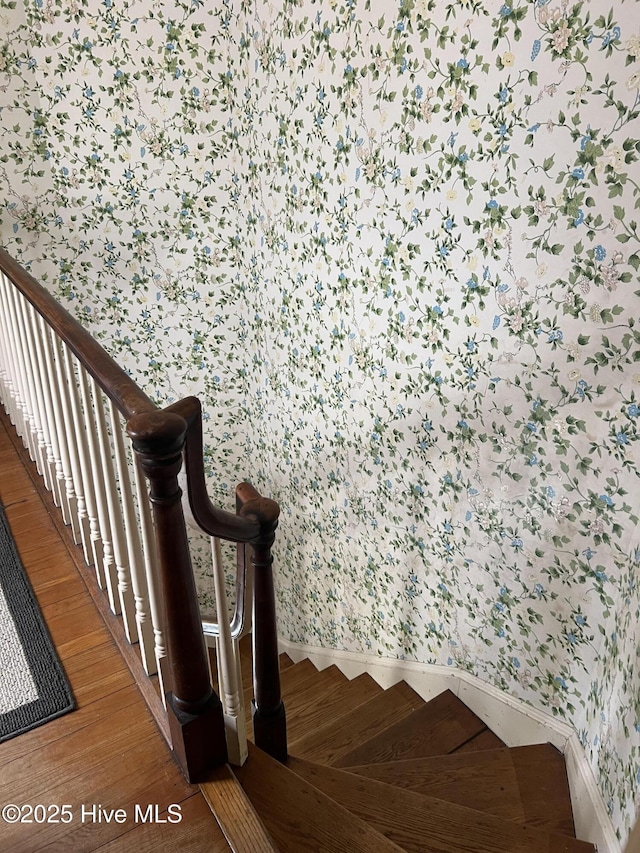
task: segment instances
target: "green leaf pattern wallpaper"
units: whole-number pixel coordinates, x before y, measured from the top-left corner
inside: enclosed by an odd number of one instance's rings
[[[640,765],[639,594],[640,245],[638,240],[640,67],[638,4],[556,0],[350,0],[257,0],[102,0],[1,0],[0,5],[0,221],[2,243],[62,299],[160,404],[196,392],[207,411],[207,471],[213,498],[232,507],[234,484],[246,477],[282,504],[276,559],[280,631],[292,641],[460,668],[573,724],[581,739],[621,839],[633,818]]]

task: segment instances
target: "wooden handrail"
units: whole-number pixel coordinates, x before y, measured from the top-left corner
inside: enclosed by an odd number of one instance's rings
[[[246,571],[244,543],[250,544],[252,548],[251,564],[254,575],[253,632],[254,695],[252,715],[255,743],[279,761],[287,760],[286,716],[280,688],[279,661],[271,548],[274,541],[280,511],[277,502],[262,496],[251,484],[244,482],[236,487],[236,516],[213,506],[207,494],[204,474],[201,405],[196,397],[188,397],[167,408],[165,412],[179,413],[187,424],[185,451],[189,503],[195,521],[206,533],[238,543],[238,578],[234,624],[242,621],[244,575]]]
[[[224,719],[220,699],[212,689],[206,650],[177,477],[181,467],[187,422],[177,414],[160,410],[66,309],[4,250],[0,248],[0,268],[6,277],[50,327],[126,419],[128,434],[148,483],[153,516],[164,611],[164,636],[167,649],[168,671],[165,683],[167,711],[172,748],[185,775],[192,783],[204,778],[211,768],[227,761]]]
[[[29,273],[4,250],[0,247],[0,267],[14,285],[34,307],[47,323],[69,347],[85,368],[93,377],[104,392],[115,404],[124,417],[128,419],[139,413],[153,411],[158,408],[126,372],[118,366],[107,352],[73,316]]]
[[[254,673],[253,719],[255,743],[280,761],[287,759],[286,718],[281,696],[271,550],[280,513],[278,503],[262,496],[248,483],[241,483],[236,490],[236,514],[214,507],[207,494],[203,460],[202,410],[198,399],[190,396],[161,410],[66,309],[1,247],[0,269],[74,355],[124,417],[133,448],[149,484],[165,612],[165,635],[168,659],[167,708],[173,748],[188,780],[197,781],[227,758],[222,707],[219,698],[212,689],[182,505],[178,476],[184,456],[189,501],[194,519],[206,534],[238,544],[238,597],[233,625],[243,622],[243,612],[247,546],[252,549],[251,564],[254,575],[253,630]]]
[[[195,397],[187,397],[169,406],[165,411],[176,413],[184,419],[188,426],[185,445],[185,462],[189,502],[194,519],[201,529],[208,535],[240,543],[249,543],[259,538],[261,533],[261,521],[259,516],[251,513],[241,516],[215,507],[209,499],[206,487],[203,459],[202,411],[199,399]],[[271,513],[279,513],[278,505],[272,501],[268,501]]]

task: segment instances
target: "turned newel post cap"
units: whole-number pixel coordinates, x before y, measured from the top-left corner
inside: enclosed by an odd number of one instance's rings
[[[278,503],[268,498],[262,497],[250,483],[242,482],[236,488],[237,510],[240,516],[246,518],[255,518],[260,526],[260,535],[258,541],[266,536],[268,540],[273,534],[278,524],[280,509]]]
[[[136,451],[143,454],[166,455],[179,452],[183,449],[187,428],[187,423],[184,418],[176,413],[160,410],[142,413],[133,416],[127,423],[126,429]]]

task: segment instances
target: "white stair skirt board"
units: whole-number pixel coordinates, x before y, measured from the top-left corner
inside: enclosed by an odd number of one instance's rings
[[[307,658],[320,670],[334,664],[350,680],[366,671],[384,690],[403,679],[426,701],[448,689],[468,707],[502,740],[511,747],[550,742],[564,754],[571,795],[577,838],[595,843],[598,853],[622,853],[622,848],[609,817],[590,765],[574,729],[568,724],[513,697],[472,675],[456,668],[383,658],[338,650],[324,649],[291,642],[280,638],[279,647],[281,653],[285,653],[296,663]]]

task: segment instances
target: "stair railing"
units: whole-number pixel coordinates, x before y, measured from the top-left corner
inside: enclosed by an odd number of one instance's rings
[[[214,569],[218,567],[218,584],[222,584],[222,575],[216,538],[237,542],[237,574],[235,611],[228,633],[213,625],[212,633],[218,633],[219,672],[228,671],[227,684],[233,684],[232,670],[237,668],[233,662],[231,648],[237,653],[237,640],[242,635],[247,617],[245,611],[248,592],[253,592],[252,625],[252,640],[254,697],[252,701],[252,718],[255,744],[275,758],[284,762],[287,756],[286,717],[281,695],[273,575],[272,571],[273,559],[271,551],[279,516],[279,507],[277,503],[260,495],[249,483],[240,483],[236,489],[236,516],[213,506],[207,494],[203,466],[202,410],[197,397],[188,397],[170,406],[167,410],[180,414],[188,424],[184,452],[189,504],[196,525],[211,537],[214,554]],[[238,700],[242,685],[238,678],[237,691],[230,689],[222,696],[225,713],[229,714]],[[247,571],[247,545],[251,545],[250,572]],[[240,747],[242,763],[247,754],[246,743]],[[218,598],[218,618],[220,626],[221,602]],[[236,715],[241,733],[244,722]],[[230,743],[229,731],[234,728],[230,722],[227,729]]]
[[[245,628],[245,592],[253,587],[247,578],[246,551],[251,545],[253,577],[254,723],[256,743],[275,757],[286,758],[286,722],[280,694],[271,553],[279,511],[277,503],[260,496],[248,483],[237,487],[237,514],[214,507],[207,496],[203,463],[202,415],[199,401],[193,396],[160,410],[77,321],[24,269],[0,248],[0,399],[82,552],[114,614],[120,615],[127,641],[138,648],[145,677],[157,675],[163,704],[150,699],[150,690],[142,691],[161,730],[165,734],[186,777],[193,782],[204,779],[209,769],[231,759],[241,763],[246,753],[236,640]],[[213,690],[189,548],[178,477],[184,460],[191,511],[199,526],[212,538],[218,617],[214,632],[222,638],[219,671],[223,703]],[[219,539],[237,543],[239,579],[234,617],[225,629],[221,615],[226,613]]]

